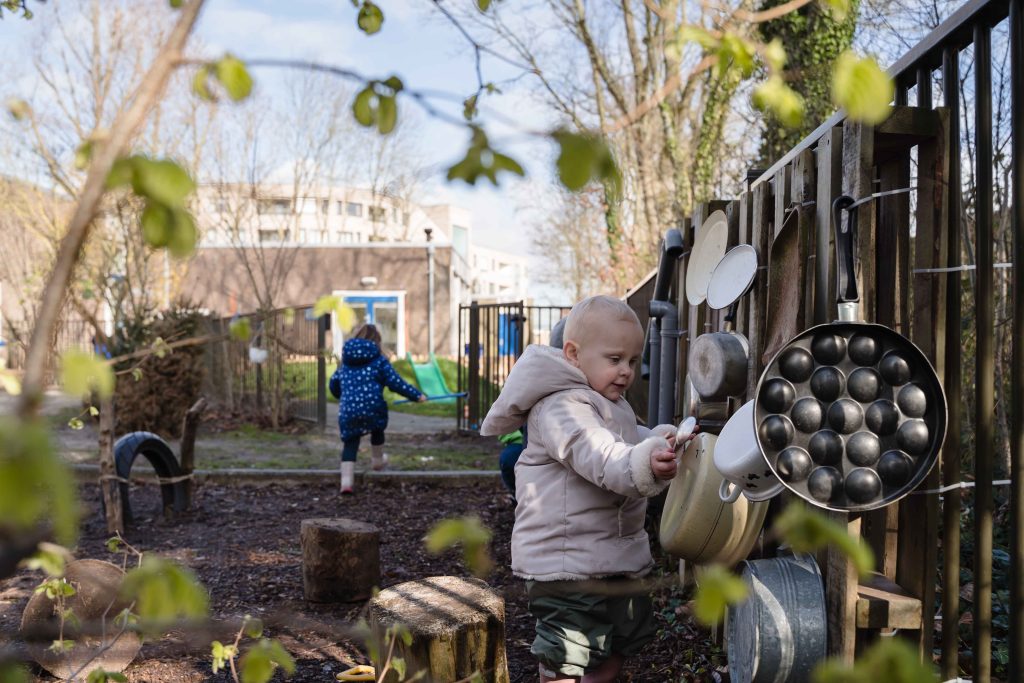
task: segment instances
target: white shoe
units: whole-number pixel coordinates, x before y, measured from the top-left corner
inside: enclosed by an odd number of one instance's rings
[[[340,488],[342,494],[352,494],[354,491],[354,467],[355,463],[352,461],[341,461],[341,479]]]
[[[388,463],[388,457],[383,451],[383,444],[379,445],[372,445],[372,461],[371,466],[374,471],[380,471],[386,468]]]

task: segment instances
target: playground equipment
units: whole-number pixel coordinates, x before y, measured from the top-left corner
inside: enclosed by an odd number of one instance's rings
[[[408,352],[406,358],[412,369],[417,383],[421,391],[431,400],[437,400],[447,403],[453,403],[457,397],[465,395],[453,391],[448,387],[433,352],[429,356],[429,363],[416,363]],[[406,401],[399,401],[395,403],[402,403]]]

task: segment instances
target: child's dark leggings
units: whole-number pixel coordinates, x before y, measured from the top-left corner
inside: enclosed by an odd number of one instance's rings
[[[361,436],[356,436],[343,441],[342,457],[342,461],[356,461]],[[381,445],[385,443],[385,434],[383,430],[375,430],[371,432],[370,441],[372,445]]]

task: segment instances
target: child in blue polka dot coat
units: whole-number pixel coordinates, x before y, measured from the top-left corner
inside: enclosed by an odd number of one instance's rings
[[[342,361],[330,380],[329,387],[331,392],[339,401],[338,421],[343,447],[341,459],[341,493],[350,495],[353,491],[355,462],[362,435],[369,433],[372,450],[372,466],[374,470],[383,469],[386,461],[383,451],[385,439],[384,432],[388,423],[388,408],[383,396],[384,386],[414,401],[426,401],[426,396],[401,378],[380,350],[381,335],[374,325],[368,324],[360,327],[343,346]]]

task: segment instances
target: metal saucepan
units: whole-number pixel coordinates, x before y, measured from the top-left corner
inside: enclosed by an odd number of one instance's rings
[[[749,344],[745,336],[732,331],[736,303],[749,289],[756,275],[758,264],[756,251],[751,245],[740,245],[730,250],[720,261],[714,269],[707,290],[707,304],[714,309],[729,308],[725,320],[725,331],[702,334],[694,341],[690,350],[690,370],[694,387],[703,399],[720,399],[742,394],[746,391],[749,360]]]
[[[946,433],[947,406],[943,388],[929,360],[911,341],[887,327],[859,321],[859,296],[853,264],[857,214],[850,210],[854,200],[842,195],[832,204],[837,258],[838,322],[811,327],[784,345],[764,370],[757,387],[754,423],[760,448],[771,469],[789,489],[817,506],[840,511],[872,510],[895,502],[919,485],[934,465]],[[843,213],[848,215],[848,225],[843,228]]]
[[[680,411],[682,415],[696,417],[702,431],[708,431],[717,432],[725,423],[729,415],[729,406],[728,401],[711,401],[702,399],[694,386],[689,373],[685,378]]]

